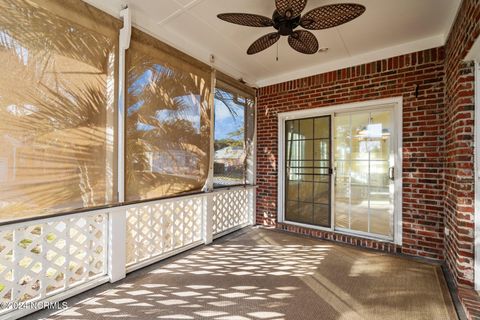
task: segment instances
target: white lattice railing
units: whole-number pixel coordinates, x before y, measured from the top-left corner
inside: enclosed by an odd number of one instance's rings
[[[237,229],[249,224],[252,223],[253,201],[253,195],[254,189],[250,188],[241,188],[216,192],[212,194],[213,200],[213,213],[212,217],[213,221],[213,231],[214,237],[220,236],[233,229]]]
[[[149,203],[144,203],[127,208],[127,234],[126,238],[127,252],[127,267],[129,270],[138,267],[140,263],[154,259],[176,251],[177,250],[189,246],[202,243],[202,225],[205,206],[205,195],[175,198]]]
[[[212,239],[253,223],[254,207],[254,187],[240,187],[239,188],[223,189],[208,193],[162,200],[128,206],[126,210],[127,219],[126,223],[127,271],[131,271],[178,253],[203,243],[209,243]]]
[[[254,187],[239,187],[205,193],[76,214],[72,214],[8,225],[0,226],[0,304],[11,303],[47,302],[58,301],[108,281],[116,281],[124,277],[126,273],[150,264],[203,243],[208,244],[215,238],[253,223],[255,204]],[[15,310],[0,308],[0,319],[13,319],[30,313],[35,310]]]
[[[89,213],[75,214],[0,227],[0,301],[4,307],[0,311],[0,315],[4,315],[12,311],[8,306],[19,303],[26,303],[45,300],[78,287],[92,283],[107,274],[107,263],[108,213]]]

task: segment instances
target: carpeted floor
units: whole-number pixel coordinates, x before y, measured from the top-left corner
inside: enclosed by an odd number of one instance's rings
[[[343,320],[367,319],[372,320],[403,319],[458,319],[443,276],[440,267],[386,254],[374,252],[274,231],[249,228],[206,246],[130,274],[121,282],[105,285],[68,300],[68,309],[54,315],[49,315],[44,312],[31,315],[28,319],[105,319],[109,318],[134,319],[205,319],[228,320],[254,319]]]

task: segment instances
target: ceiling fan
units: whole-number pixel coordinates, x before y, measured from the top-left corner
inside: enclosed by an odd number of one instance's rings
[[[301,15],[307,4],[307,0],[275,0],[276,9],[273,14],[272,18],[254,14],[238,13],[224,13],[217,16],[221,20],[240,25],[254,27],[274,27],[277,31],[263,36],[255,41],[247,50],[247,54],[252,55],[262,51],[273,45],[279,40],[281,36],[288,36],[288,42],[291,47],[297,51],[304,54],[315,54],[319,49],[319,44],[314,34],[305,30],[294,30],[298,27],[310,30],[318,30],[330,28],[338,26],[348,22],[358,17],[364,13],[366,9],[363,5],[358,4],[346,3],[333,4],[319,7]]]

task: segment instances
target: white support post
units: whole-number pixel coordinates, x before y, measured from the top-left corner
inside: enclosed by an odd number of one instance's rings
[[[257,223],[256,222],[257,207],[256,209],[256,197],[257,189],[256,187],[257,183],[256,179],[257,175],[257,121],[258,117],[257,106],[258,101],[256,96],[253,109],[254,107],[254,130],[252,151],[251,168],[251,179],[250,184],[254,186],[251,190],[250,203],[251,223],[254,227]]]
[[[247,130],[253,130],[252,141],[250,142],[249,149],[250,155],[247,159],[247,166],[246,181],[247,185],[251,185],[256,186],[256,171],[257,143],[257,99],[255,96],[253,106],[249,106],[247,113],[254,113],[253,123],[247,122],[246,120],[246,124]],[[253,129],[248,127],[253,124]],[[247,115],[244,119],[250,119]]]
[[[213,242],[213,193],[208,193],[203,199],[202,209],[203,211],[203,240],[206,245],[207,245]]]
[[[212,194],[214,182],[214,159],[215,155],[214,144],[214,95],[216,84],[216,73],[214,68],[211,73],[211,92],[209,98],[208,104],[210,113],[209,112],[210,130],[210,146],[209,167],[207,180],[205,184],[204,190],[207,194],[203,199],[202,215],[203,219],[203,240],[205,244],[210,244],[213,240],[213,194]]]
[[[120,207],[109,212],[108,253],[108,274],[111,282],[113,283],[126,277],[126,209]]]
[[[249,201],[248,205],[249,207],[250,221],[251,225],[255,226],[256,224],[256,187],[252,187],[249,191],[248,201]]]
[[[125,165],[124,161],[125,155],[125,123],[126,119],[125,104],[125,89],[126,85],[125,66],[125,54],[130,45],[131,33],[131,13],[129,8],[126,8],[120,11],[120,16],[123,20],[123,27],[120,31],[119,42],[119,83],[118,114],[118,144],[117,142],[118,150],[118,183],[117,181],[118,189],[118,201],[122,204],[125,200]]]
[[[214,159],[215,155],[214,144],[214,102],[214,95],[216,84],[216,71],[213,69],[211,73],[211,81],[210,85],[211,91],[208,102],[209,112],[210,133],[209,134],[210,143],[209,162],[209,167],[207,179],[204,189],[205,192],[209,192],[213,191],[214,179]]]

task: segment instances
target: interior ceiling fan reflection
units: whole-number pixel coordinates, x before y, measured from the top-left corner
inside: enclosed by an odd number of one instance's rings
[[[255,41],[247,50],[247,54],[251,55],[263,51],[277,42],[281,36],[288,36],[288,42],[291,47],[297,51],[304,54],[315,54],[319,49],[319,44],[314,34],[306,30],[294,30],[299,27],[310,30],[317,30],[326,29],[338,26],[348,22],[358,17],[364,13],[366,9],[363,5],[348,3],[333,4],[319,7],[301,15],[307,4],[307,0],[275,0],[276,9],[271,18],[255,14],[237,13],[227,13],[219,14],[218,18],[228,22],[240,25],[254,27],[274,27],[277,31],[265,35]]]

